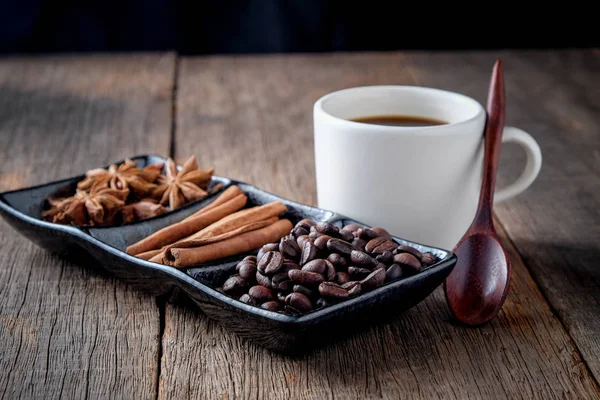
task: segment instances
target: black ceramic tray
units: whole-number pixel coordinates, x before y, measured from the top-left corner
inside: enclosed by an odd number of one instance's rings
[[[423,252],[433,252],[440,261],[422,270],[418,274],[385,284],[374,290],[332,306],[297,316],[268,311],[233,299],[216,290],[235,269],[236,263],[249,253],[185,269],[179,269],[139,259],[125,253],[126,247],[160,228],[181,220],[214,200],[220,192],[171,212],[144,221],[111,227],[75,227],[46,222],[39,217],[46,198],[64,190],[73,190],[83,175],[25,189],[0,193],[0,212],[13,228],[41,247],[65,257],[82,253],[86,256],[76,258],[81,266],[100,265],[111,274],[136,288],[158,296],[176,290],[188,296],[207,315],[235,333],[264,347],[278,351],[295,352],[322,345],[395,316],[420,302],[442,283],[456,263],[456,256],[450,251],[424,245],[395,237],[395,242],[412,246]],[[294,224],[304,218],[333,223],[339,227],[352,223],[368,226],[337,213],[297,203],[271,194],[245,183],[214,176],[211,185],[221,182],[225,188],[235,183],[248,195],[247,207],[280,200],[288,207],[287,216]],[[141,166],[167,161],[163,157],[150,155],[131,158]]]

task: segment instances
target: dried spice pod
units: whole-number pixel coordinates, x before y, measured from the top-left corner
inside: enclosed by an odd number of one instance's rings
[[[111,164],[108,169],[98,168],[86,171],[86,178],[78,182],[77,189],[89,192],[93,190],[97,190],[109,188],[115,190],[129,190],[136,198],[143,198],[151,195],[156,188],[155,182],[161,173],[164,164],[159,164],[148,166],[142,169],[138,168],[134,161],[127,159],[121,165]]]
[[[124,206],[129,193],[129,189],[117,190],[109,188],[93,188],[90,193],[78,189],[75,195],[71,197],[63,199],[48,199],[51,208],[42,212],[42,218],[50,222],[83,226],[83,225],[102,226],[112,225],[118,222],[121,216],[121,212]]]
[[[166,213],[167,209],[163,205],[151,202],[152,201],[140,201],[124,206],[121,211],[122,217],[122,222],[125,223],[139,221],[148,219]]]
[[[207,170],[199,170],[195,155],[191,156],[183,165],[181,170],[178,171],[176,163],[169,157],[166,167],[166,175],[160,175],[157,180],[157,185],[153,192],[153,197],[160,199],[160,203],[164,205],[168,204],[171,210],[175,210],[192,201],[200,200],[208,195],[207,191],[209,184],[214,172],[214,167]]]

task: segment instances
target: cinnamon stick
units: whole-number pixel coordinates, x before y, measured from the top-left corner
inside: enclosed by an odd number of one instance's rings
[[[184,267],[196,265],[207,262],[257,249],[265,244],[275,242],[290,232],[293,227],[292,223],[286,219],[279,219],[278,221],[266,227],[241,234],[229,239],[224,240],[204,246],[191,248],[172,248],[166,252],[163,261],[165,264],[177,267]]]
[[[259,229],[270,225],[278,221],[279,217],[273,217],[268,219],[249,223],[233,230],[228,231],[215,236],[206,237],[201,239],[185,240],[179,241],[162,249],[149,252],[143,254],[148,254],[153,253],[149,261],[160,263],[164,263],[163,259],[166,253],[172,248],[185,248],[198,247],[214,243],[234,237],[244,233]]]
[[[276,201],[261,206],[257,206],[247,209],[241,210],[229,215],[189,237],[182,241],[186,241],[204,238],[222,234],[253,222],[260,221],[281,215],[288,208],[280,201]]]
[[[177,223],[168,226],[152,234],[127,248],[126,252],[131,255],[135,255],[160,248],[166,245],[171,244],[196,232],[234,212],[239,210],[247,203],[247,196],[242,193],[224,202],[201,213],[197,213],[195,218],[187,218]]]
[[[154,250],[152,250],[137,254],[135,256],[142,259],[146,260],[150,260],[155,256],[158,254],[159,254],[164,250],[164,246],[163,248]]]
[[[195,213],[185,218],[182,222],[193,219],[209,210],[210,210],[224,203],[238,195],[244,193],[238,186],[234,185],[228,188],[219,195],[213,202],[199,210]]]

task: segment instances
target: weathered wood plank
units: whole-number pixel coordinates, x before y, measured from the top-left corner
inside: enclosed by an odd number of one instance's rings
[[[510,123],[534,134],[539,142],[544,156],[544,163],[538,179],[530,189],[521,196],[497,207],[496,212],[543,292],[565,325],[596,379],[600,382],[600,131],[600,92],[597,87],[600,80],[600,51],[586,52],[574,52],[535,53],[526,58],[514,57],[508,60],[512,65],[513,90],[509,93],[514,100],[510,112]],[[519,151],[507,151],[502,160],[504,166],[503,183],[517,175],[524,164],[524,157]],[[532,97],[541,100],[527,102]]]
[[[133,290],[113,279],[62,260],[38,248],[12,230],[5,222],[0,222],[0,338],[0,399],[33,398],[155,398],[157,385],[160,322],[159,311],[153,298]],[[80,174],[84,171],[131,155],[152,152],[167,154],[169,150],[174,55],[118,56],[11,58],[0,61],[0,190],[14,189]]]
[[[239,339],[197,312],[176,304],[167,306],[159,397],[284,398],[589,398],[599,397],[598,387],[561,323],[555,316],[513,248],[509,246],[514,266],[512,288],[502,312],[493,322],[479,329],[466,329],[452,323],[441,288],[419,305],[389,324],[375,327],[329,347],[298,358],[288,358],[274,354]],[[182,60],[179,83],[176,154],[182,159],[195,152],[201,163],[216,165],[217,173],[250,182],[275,193],[304,203],[316,204],[312,128],[312,104],[322,94],[348,86],[389,83],[416,84],[457,90],[484,101],[494,59],[492,54],[463,54],[386,54],[323,55],[280,57],[219,57]],[[505,63],[508,84],[513,74],[510,61]],[[509,95],[519,88],[509,83]]]

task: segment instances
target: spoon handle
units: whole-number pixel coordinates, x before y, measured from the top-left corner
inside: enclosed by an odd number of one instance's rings
[[[487,106],[487,118],[485,131],[484,135],[485,143],[483,167],[483,176],[480,193],[478,210],[472,226],[473,229],[488,229],[493,226],[492,214],[493,206],[493,201],[497,170],[499,163],[501,148],[501,143],[505,120],[505,88],[502,64],[501,60],[497,60],[493,69],[490,85]]]

